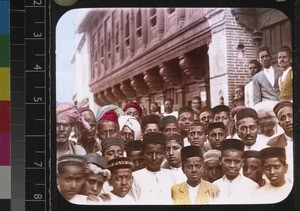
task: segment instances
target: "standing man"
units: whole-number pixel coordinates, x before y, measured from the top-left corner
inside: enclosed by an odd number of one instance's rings
[[[243,142],[237,139],[226,139],[221,142],[221,152],[222,154],[221,161],[223,168],[224,176],[212,183],[218,186],[220,190],[220,194],[216,202],[222,204],[246,204],[252,196],[253,192],[259,187],[257,183],[254,182],[250,179],[242,175],[240,172],[241,169],[244,164],[243,158],[244,146]],[[241,193],[241,188],[243,189],[242,194]]]
[[[259,140],[257,138],[259,130],[258,114],[257,113],[254,109],[250,108],[244,108],[239,111],[236,115],[236,125],[237,133],[239,137],[243,142],[245,145],[245,150],[258,150],[258,151],[266,147],[266,143]]]
[[[130,115],[126,115],[124,116],[120,116],[118,119],[120,130],[119,134],[125,145],[131,141],[136,140],[140,140],[141,138],[141,128],[140,124],[135,117],[129,116]]]
[[[190,125],[194,122],[194,113],[192,108],[188,106],[184,106],[180,108],[178,114],[178,124],[180,132],[180,134],[184,140],[184,146],[188,146],[189,144],[187,136],[188,136],[189,129]]]
[[[97,134],[99,139],[102,141],[103,141],[109,137],[119,137],[119,130],[118,117],[117,113],[113,110],[109,110],[103,114],[98,121],[98,127],[97,125],[98,134]]]
[[[293,104],[289,101],[282,101],[275,105],[275,106],[273,110],[278,120],[278,124],[281,126],[284,131],[284,133],[273,138],[269,140],[270,141],[266,144],[273,147],[280,147],[285,148],[286,152],[286,160],[289,166],[288,172],[286,178],[292,181],[293,181],[293,170],[294,172],[293,163],[293,158],[294,160],[293,153]]]
[[[132,167],[133,165],[130,159],[126,157],[119,157],[121,158],[116,158],[109,161],[108,162],[108,168],[111,172],[111,178],[109,179],[109,183],[112,187],[112,190],[108,193],[110,196],[110,201],[106,204],[123,205],[131,205],[135,203],[135,201],[133,197],[128,194],[130,191],[132,186],[133,180],[132,171]]]
[[[147,115],[142,118],[141,123],[142,134],[145,134],[151,132],[161,132],[161,119],[158,115],[152,114],[148,115]]]
[[[97,126],[97,122],[94,114],[92,110],[91,110],[87,107],[83,107],[79,109],[79,111],[83,117],[86,122],[90,125],[90,130],[86,129],[82,123],[79,123],[77,126],[79,133],[79,137],[77,141],[77,143],[83,147],[87,153],[101,152],[101,144],[100,140],[95,138],[96,130]]]
[[[173,99],[169,98],[167,98],[164,103],[164,107],[165,113],[164,111],[163,116],[173,115],[174,116],[177,118],[178,116],[178,112],[174,111],[173,112],[173,107],[174,103]]]
[[[146,166],[146,168],[133,172],[134,180],[132,190],[132,194],[137,202],[141,204],[154,204],[158,205],[167,204],[172,204],[171,191],[172,186],[175,185],[175,179],[170,169],[162,169],[161,166],[162,163],[165,158],[166,150],[166,142],[165,138],[163,134],[151,132],[144,135],[143,140],[143,155]]]
[[[292,84],[293,74],[292,72],[293,70],[291,66],[292,62],[292,52],[290,48],[286,46],[284,46],[280,48],[278,54],[278,65],[283,69],[283,73],[282,74],[279,78],[279,88],[280,92],[279,96],[279,100],[282,101],[284,100],[289,101],[293,100],[293,86]]]
[[[200,111],[199,119],[200,123],[204,124],[207,129],[208,124],[209,124],[214,121],[214,112],[212,108],[208,106],[205,106],[201,108]]]
[[[170,115],[162,118],[161,126],[161,130],[163,134],[167,137],[170,137],[174,135],[175,134],[180,134],[178,125],[177,118],[174,116]]]
[[[221,142],[226,139],[226,129],[225,125],[221,122],[213,122],[209,124],[207,128],[207,134],[208,144],[204,147],[208,150],[209,149],[213,149],[220,150],[221,146]]]
[[[206,140],[206,130],[204,125],[198,122],[194,122],[190,125],[188,135],[187,137],[190,144],[190,145],[194,146],[198,146],[201,150],[203,154],[205,152],[204,148],[204,144]]]
[[[128,115],[135,117],[139,122],[140,122],[142,118],[143,111],[141,107],[138,103],[134,102],[129,102],[124,106],[123,110],[127,116]]]
[[[231,127],[232,120],[231,119],[230,112],[230,108],[228,106],[224,105],[218,105],[213,108],[214,114],[214,122],[221,122],[225,125],[226,129],[226,135],[227,137],[231,137],[230,131]]]
[[[82,147],[71,140],[69,138],[71,131],[72,133],[72,129],[77,123],[81,122],[83,127],[87,129],[88,131],[91,128],[89,124],[85,121],[83,117],[79,112],[75,105],[71,103],[61,103],[57,105],[56,110],[56,138],[57,154],[57,158],[58,158],[63,155],[70,154],[75,154],[84,155],[87,153],[86,152],[83,147]]]
[[[244,88],[244,92],[245,100],[244,100],[246,108],[247,107],[252,107],[254,106],[253,101],[253,80],[250,81],[250,82],[246,84]],[[260,63],[256,60],[251,60],[249,61],[248,70],[249,74],[252,79],[260,70],[261,72],[261,67]]]
[[[266,46],[261,46],[258,50],[258,59],[262,66],[263,70],[256,74],[253,78],[253,103],[254,105],[260,102],[269,100],[278,101],[279,99],[279,90],[278,79],[282,72],[278,69],[273,68],[271,62],[271,54],[269,48]]]
[[[218,188],[214,185],[207,181],[202,178],[204,171],[204,166],[203,155],[199,147],[195,146],[189,146],[182,148],[181,152],[182,166],[183,171],[187,178],[187,181],[176,185],[172,187],[172,197],[175,205],[199,204],[207,204],[211,202],[214,198],[218,196]]]
[[[275,203],[279,202],[283,200],[288,196],[292,189],[293,184],[289,180],[285,179],[285,175],[287,171],[288,167],[286,161],[286,157],[284,148],[278,147],[269,147],[262,150],[261,151],[262,160],[264,172],[270,182],[256,191],[255,194],[255,203]]]

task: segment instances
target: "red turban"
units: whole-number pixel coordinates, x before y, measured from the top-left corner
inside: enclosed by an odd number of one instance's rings
[[[118,116],[114,110],[110,110],[106,112],[99,120],[99,122],[101,122],[105,120],[111,121],[117,124],[118,126]]]
[[[128,102],[125,106],[123,110],[125,113],[127,109],[131,107],[136,108],[139,113],[139,117],[143,116],[142,115],[142,109],[138,103],[134,102]]]

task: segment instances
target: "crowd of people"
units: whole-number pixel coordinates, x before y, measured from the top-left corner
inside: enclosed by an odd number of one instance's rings
[[[237,86],[232,107],[222,104],[213,107],[201,106],[200,96],[193,97],[191,106],[184,106],[173,112],[173,99],[167,98],[164,103],[165,112],[160,114],[159,105],[153,101],[150,106],[151,114],[145,114],[141,106],[136,101],[128,100],[123,108],[111,104],[102,107],[95,113],[87,107],[77,108],[73,103],[59,103],[56,108],[57,186],[62,197],[75,204],[98,205],[130,205],[153,204],[157,205],[174,204],[178,205],[197,204],[235,204],[276,203],[286,198],[293,187],[293,120],[291,50],[287,47],[280,48],[278,55],[278,67],[271,66],[271,56],[268,47],[264,46],[258,49],[258,62],[252,59],[249,64],[249,72],[254,79],[244,87]],[[77,131],[75,139],[71,137],[72,131]]]

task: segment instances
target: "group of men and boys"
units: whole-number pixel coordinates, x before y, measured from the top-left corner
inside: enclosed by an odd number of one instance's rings
[[[165,113],[157,112],[157,103],[151,104],[151,114],[144,115],[141,106],[136,102],[128,101],[122,109],[115,105],[105,105],[96,114],[87,107],[77,108],[73,103],[64,103],[58,104],[56,110],[57,186],[60,193],[65,199],[75,204],[98,205],[116,205],[153,204],[157,205],[174,204],[182,205],[191,204],[235,204],[276,203],[287,197],[293,186],[293,108],[291,87],[291,51],[286,47],[282,47],[278,54],[278,64],[282,73],[278,74],[277,69],[271,66],[270,52],[267,47],[260,47],[258,51],[258,59],[263,69],[254,75],[252,83],[247,87],[252,86],[252,93],[245,92],[245,106],[239,106],[231,108],[225,105],[218,105],[212,108],[208,106],[201,107],[201,99],[194,97],[191,106],[182,106],[177,112],[173,110],[173,99],[165,99]],[[76,140],[71,137],[72,131],[76,131],[77,135]],[[250,73],[253,68],[249,65]]]

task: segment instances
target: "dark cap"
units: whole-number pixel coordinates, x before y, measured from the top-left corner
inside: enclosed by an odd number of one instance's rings
[[[224,112],[228,112],[226,113],[230,114],[230,108],[228,106],[224,105],[218,105],[214,107],[213,110],[215,114],[217,114],[224,111]]]
[[[118,169],[122,169],[127,168],[132,170],[133,166],[133,164],[130,158],[126,157],[118,157],[120,158],[116,158],[108,161],[108,168],[111,172]]]
[[[130,141],[125,145],[125,149],[127,153],[128,154],[133,151],[141,151],[142,149],[143,141],[139,140],[132,140],[134,141]]]
[[[203,155],[199,146],[186,146],[181,149],[181,160],[184,161],[188,158],[193,157],[201,157],[203,160]]]
[[[252,150],[246,150],[248,151],[244,151],[243,158],[256,158],[261,159],[261,155],[260,151]]]
[[[142,130],[147,124],[157,124],[160,129],[161,125],[161,119],[158,115],[152,114],[148,115],[147,115],[142,118],[141,122],[141,126]]]
[[[285,160],[286,158],[285,148],[279,147],[269,147],[265,148],[260,151],[261,155],[262,160],[263,159],[274,158],[280,158]]]
[[[113,146],[120,146],[123,150],[124,148],[124,143],[120,138],[116,137],[108,137],[108,138],[101,142],[102,154],[108,147]]]
[[[86,158],[83,156],[75,154],[65,154],[67,155],[63,155],[58,158],[57,164],[58,166],[67,165],[72,165],[85,166],[86,164]]]
[[[236,115],[236,122],[237,122],[241,119],[248,117],[252,117],[252,118],[257,120],[258,119],[258,115],[256,111],[254,109],[250,108],[244,108],[240,110]]]
[[[187,112],[192,113],[193,115],[194,112],[192,108],[188,106],[184,106],[180,108],[179,107],[178,114],[178,119],[179,119],[181,114]]]
[[[214,122],[210,123],[207,127],[207,134],[212,130],[216,128],[223,128],[221,129],[226,130],[226,128],[223,122]]]
[[[165,128],[166,125],[170,123],[173,123],[178,124],[177,118],[176,117],[172,115],[168,115],[168,116],[163,117],[161,121],[161,124],[162,128]]]
[[[144,134],[143,139],[143,147],[146,144],[152,143],[157,144],[162,144],[160,145],[166,146],[166,141],[164,135],[161,133],[154,132],[151,132]]]
[[[274,114],[275,112],[276,117],[280,109],[282,109],[284,107],[293,107],[293,103],[289,101],[279,101],[281,102],[277,103],[273,109]]]
[[[226,139],[221,142],[221,150],[222,152],[226,150],[231,149],[237,150],[243,152],[244,150],[244,146],[245,146],[243,142],[241,140],[237,139]]]
[[[103,169],[107,169],[107,160],[102,156],[97,153],[89,153],[85,155],[85,156],[87,163],[92,163]]]

